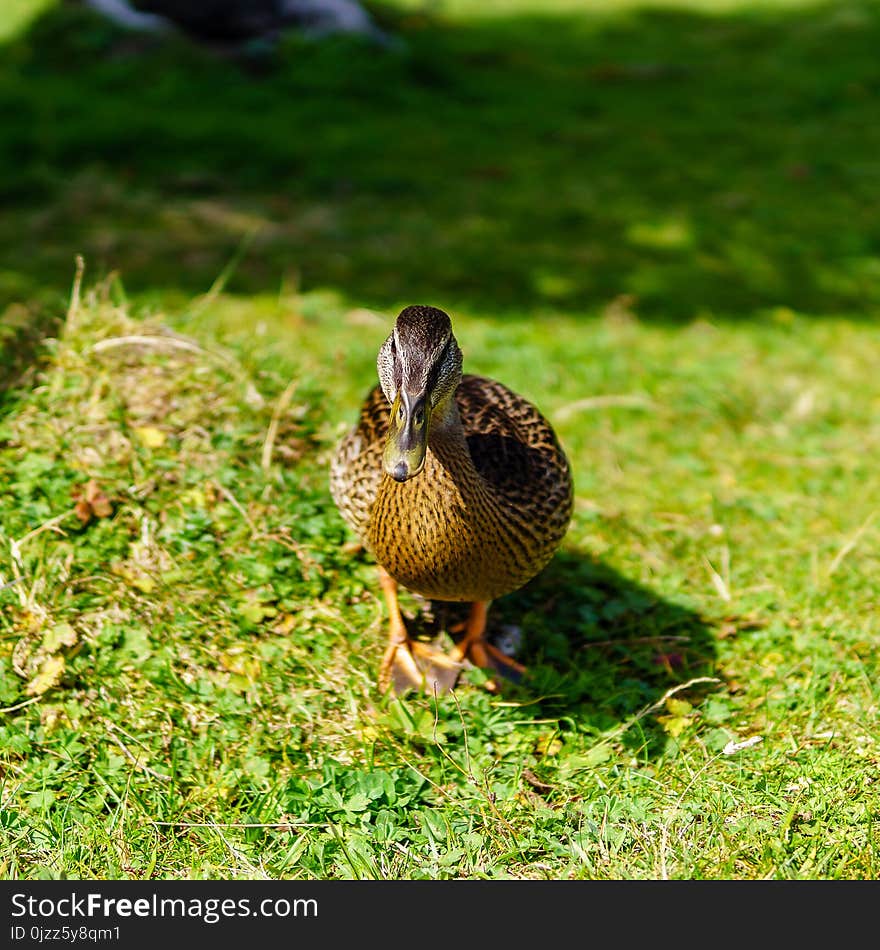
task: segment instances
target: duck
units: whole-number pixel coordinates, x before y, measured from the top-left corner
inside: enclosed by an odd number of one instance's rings
[[[487,618],[491,602],[524,586],[549,563],[567,533],[574,505],[571,466],[551,424],[530,401],[492,378],[462,373],[463,357],[448,314],[435,306],[411,305],[402,309],[377,355],[378,382],[364,398],[356,424],[341,438],[330,462],[330,493],[343,519],[375,562],[389,617],[387,644],[379,667],[378,688],[401,695],[411,690],[443,693],[454,687],[468,663],[486,670],[485,687],[494,693],[500,689],[496,676],[518,682],[527,669],[487,639]],[[399,604],[399,587],[429,600],[470,604],[465,622],[448,632],[463,634],[448,651],[409,635]]]

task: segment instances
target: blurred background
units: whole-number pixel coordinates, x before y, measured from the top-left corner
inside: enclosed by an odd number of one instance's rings
[[[646,321],[737,320],[798,313],[874,318],[880,305],[880,121],[880,8],[875,2],[841,0],[365,0],[364,5],[307,3],[305,16],[278,18],[283,3],[137,1],[137,6],[176,17],[177,24],[146,18],[133,29],[118,23],[122,1],[4,0],[0,14],[0,308],[56,309],[71,287],[75,253],[84,255],[91,280],[117,271],[128,295],[173,311],[222,278],[227,294],[321,293],[347,306],[388,310],[417,299],[460,311],[506,315],[631,313]],[[354,10],[357,30],[340,26]]]

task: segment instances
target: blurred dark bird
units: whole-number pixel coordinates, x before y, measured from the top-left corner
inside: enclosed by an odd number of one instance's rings
[[[256,41],[273,41],[284,29],[297,28],[308,35],[317,36],[338,32],[357,33],[381,41],[387,39],[356,0],[83,0],[87,5],[97,10],[121,26],[131,29],[158,32],[174,26],[196,40],[219,44],[243,44]]]
[[[380,384],[366,396],[357,425],[342,439],[331,465],[330,488],[342,516],[377,562],[390,617],[389,641],[380,667],[379,688],[402,693],[411,688],[444,691],[454,685],[465,660],[516,679],[525,669],[485,639],[488,603],[523,586],[548,563],[564,537],[572,514],[573,492],[569,464],[551,426],[533,405],[500,383],[481,376],[462,375],[462,356],[447,313],[429,306],[409,306],[400,313],[376,360]],[[409,637],[397,601],[398,584],[431,600],[469,602],[471,607],[461,640],[448,653]],[[498,689],[493,678],[488,688]]]

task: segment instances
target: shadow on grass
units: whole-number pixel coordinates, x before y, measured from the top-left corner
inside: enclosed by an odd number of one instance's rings
[[[536,2],[535,11],[454,20],[372,4],[377,18],[406,42],[397,52],[343,37],[313,44],[292,36],[274,55],[233,61],[178,40],[124,34],[81,8],[54,7],[0,51],[0,103],[4,116],[0,154],[0,303],[67,292],[76,252],[85,254],[92,278],[118,269],[128,291],[171,305],[205,291],[248,237],[253,237],[228,287],[240,293],[275,293],[280,286],[332,290],[353,305],[389,309],[414,300],[498,314],[595,313],[623,296],[641,319],[744,318],[781,305],[808,313],[876,314],[880,301],[880,234],[874,205],[880,178],[880,126],[876,120],[880,7],[857,0],[705,14],[671,9],[564,12]]]
[[[529,670],[522,682],[505,690],[509,698],[525,703],[531,717],[558,719],[575,727],[613,733],[670,691],[697,678],[716,676],[714,635],[707,620],[693,611],[665,599],[600,562],[569,550],[559,551],[545,570],[524,588],[493,603],[489,615],[489,637],[503,647],[513,634],[520,641],[516,656]],[[661,753],[669,737],[656,718],[668,712],[664,705],[637,720],[621,734],[624,744],[648,759]],[[417,634],[432,634],[466,617],[467,605],[433,603],[427,613],[418,615],[409,627]],[[699,683],[675,695],[694,702],[714,688],[714,684]]]

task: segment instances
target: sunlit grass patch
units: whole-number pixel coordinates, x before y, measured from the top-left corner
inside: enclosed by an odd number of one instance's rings
[[[877,871],[871,776],[876,766],[876,623],[870,597],[875,523],[863,453],[878,438],[870,404],[859,399],[879,345],[872,330],[787,315],[750,334],[706,325],[681,332],[643,326],[615,311],[592,326],[559,314],[555,332],[472,314],[455,319],[467,367],[501,377],[541,402],[571,454],[578,494],[575,518],[562,552],[537,581],[493,606],[494,624],[520,626],[529,677],[497,699],[484,692],[474,672],[451,697],[390,700],[375,689],[385,616],[369,558],[353,553],[326,486],[328,455],[375,371],[367,347],[383,338],[383,315],[345,310],[328,298],[290,297],[253,303],[265,328],[255,335],[244,301],[220,293],[191,304],[192,326],[131,308],[118,281],[86,289],[22,386],[6,394],[0,445],[0,651],[3,872],[9,876],[181,877],[865,877]],[[421,624],[425,605],[406,598],[409,623]],[[565,366],[554,391],[542,386]]]

